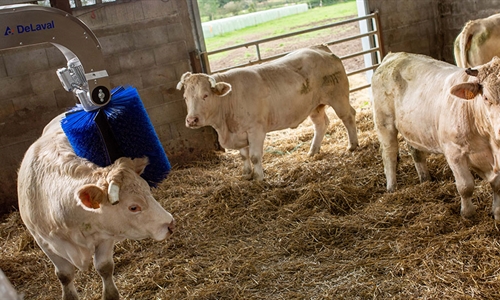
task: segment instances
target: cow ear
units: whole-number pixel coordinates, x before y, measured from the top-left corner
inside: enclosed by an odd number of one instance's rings
[[[481,90],[481,86],[477,83],[462,83],[451,87],[450,92],[453,95],[465,100],[469,100],[473,99],[479,94]]]
[[[220,83],[216,83],[214,88],[212,89],[214,93],[220,97],[226,96],[232,90],[232,86],[230,84],[223,82],[218,82]]]
[[[142,174],[149,163],[149,161],[148,157],[143,157],[141,158],[137,158],[133,159],[134,169],[137,174],[140,175]]]
[[[99,209],[104,201],[106,201],[106,193],[102,189],[97,186],[92,184],[88,184],[80,188],[76,193],[76,197],[78,201],[78,205],[79,205],[84,209],[90,211],[95,211]]]

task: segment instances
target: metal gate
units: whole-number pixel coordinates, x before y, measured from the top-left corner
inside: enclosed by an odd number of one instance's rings
[[[369,39],[368,48],[362,51],[350,54],[340,57],[341,60],[346,60],[355,57],[365,55],[372,55],[374,59],[369,61],[375,62],[363,68],[351,71],[347,73],[348,76],[376,69],[384,55],[380,32],[379,12],[375,12],[368,15],[356,18],[349,19],[329,24],[277,36],[253,41],[232,46],[211,51],[201,53],[201,57],[206,68],[208,74],[225,71],[230,69],[257,64],[276,59],[286,55],[291,52],[286,52],[276,55],[263,58],[260,52],[260,44],[312,32],[334,27],[336,27],[355,22],[366,20],[369,29],[367,32],[337,40],[324,43],[330,46],[347,42],[356,39]],[[211,70],[208,56],[241,48],[255,47],[256,55],[257,59],[246,63],[233,66],[226,68],[215,70]],[[368,84],[352,88],[349,92],[353,92],[370,87],[369,82]]]

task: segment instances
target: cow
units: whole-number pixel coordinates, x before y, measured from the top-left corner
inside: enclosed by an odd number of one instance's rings
[[[465,218],[471,218],[476,213],[476,206],[471,202],[474,188],[474,177],[471,170],[489,183],[493,191],[492,213],[496,222],[500,220],[500,59],[496,57],[490,62],[473,69],[465,69],[422,55],[400,52],[387,55],[375,72],[372,79],[372,98],[373,119],[380,144],[388,191],[392,193],[397,187],[396,174],[398,151],[398,133],[402,135],[407,144],[414,162],[420,183],[430,179],[430,174],[426,162],[427,153],[443,153],[454,176],[457,190],[461,198],[461,215]]]
[[[115,242],[127,239],[137,240],[151,238],[160,241],[170,236],[175,226],[175,219],[153,198],[148,184],[140,175],[149,162],[147,158],[119,158],[110,166],[100,167],[89,161],[76,155],[61,127],[60,122],[63,115],[59,115],[45,127],[41,136],[28,149],[21,163],[18,173],[18,193],[19,209],[22,220],[38,245],[53,263],[56,275],[62,287],[62,299],[79,299],[73,282],[76,268],[88,271],[92,261],[103,282],[103,292],[102,299],[119,299],[119,293],[113,279],[114,264],[113,259],[113,249]]]
[[[454,43],[454,55],[457,66],[465,68],[478,66],[487,63],[495,56],[500,56],[500,14],[496,14],[486,18],[474,20],[467,22],[463,29],[457,37]]]
[[[321,143],[330,122],[325,112],[327,105],[332,107],[347,129],[349,140],[348,149],[352,151],[358,146],[355,111],[349,102],[349,82],[343,65],[340,59],[332,53],[327,45],[318,45],[292,52],[278,59],[267,63],[234,69],[213,75],[184,73],[176,88],[180,90],[184,88],[184,97],[187,107],[187,115],[184,124],[189,128],[198,128],[204,126],[212,126],[218,134],[218,141],[223,148],[239,150],[244,163],[243,179],[261,181],[264,177],[262,166],[263,145],[267,132],[298,127],[308,115],[314,125],[314,135],[308,155],[313,156],[319,152]]]

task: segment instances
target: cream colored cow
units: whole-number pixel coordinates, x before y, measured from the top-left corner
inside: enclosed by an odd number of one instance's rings
[[[500,14],[496,14],[486,18],[474,20],[467,22],[461,32],[457,37],[454,44],[454,53],[457,66],[466,68],[469,67],[475,67],[487,63],[495,56],[500,56]]]
[[[347,129],[349,140],[348,150],[354,150],[358,145],[355,117],[355,111],[349,103],[349,83],[344,67],[339,58],[332,53],[325,44],[295,51],[279,59],[265,64],[235,69],[222,73],[212,75],[184,73],[177,87],[184,90],[184,96],[187,106],[186,127],[197,128],[204,126],[212,126],[217,132],[220,145],[225,148],[239,150],[244,162],[243,175],[246,179],[264,180],[262,165],[263,145],[267,132],[289,128],[295,128],[309,116],[314,125],[314,135],[309,152],[309,156],[318,153],[329,123],[325,110],[328,105],[332,107]]]
[[[89,270],[92,261],[103,282],[103,300],[119,299],[119,294],[113,279],[113,247],[116,242],[129,238],[137,240],[147,238],[162,240],[166,238],[172,233],[175,222],[172,216],[153,198],[148,184],[140,175],[149,162],[147,158],[130,159],[120,157],[113,165],[103,168],[75,155],[60,125],[61,115],[47,125],[41,137],[33,143],[26,153],[18,173],[18,194],[20,214],[24,223],[40,247],[54,264],[57,276],[62,286],[62,299],[79,299],[74,285],[75,267],[81,270]]]
[[[474,171],[491,185],[493,193],[492,212],[496,221],[500,221],[500,59],[495,58],[490,62],[475,69],[465,69],[421,55],[404,53],[391,53],[385,57],[372,78],[373,104],[373,116],[381,147],[388,192],[397,188],[396,173],[398,150],[398,133],[404,137],[409,147],[421,182],[430,179],[426,161],[427,153],[443,153],[456,179],[456,186],[461,198],[461,213],[466,218],[474,215],[476,209],[472,202],[474,187],[474,177],[470,170]]]

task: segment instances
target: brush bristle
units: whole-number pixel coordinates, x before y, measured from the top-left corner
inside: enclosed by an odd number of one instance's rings
[[[124,156],[134,158],[148,156],[150,163],[141,176],[152,186],[155,186],[167,177],[171,167],[167,157],[151,122],[136,89],[132,87],[118,87],[113,90],[110,103],[101,109],[105,112],[112,132]],[[98,111],[87,112],[76,107],[61,120],[61,125],[69,141],[77,155],[85,158],[102,167],[112,164],[108,156],[97,126],[93,120]]]

